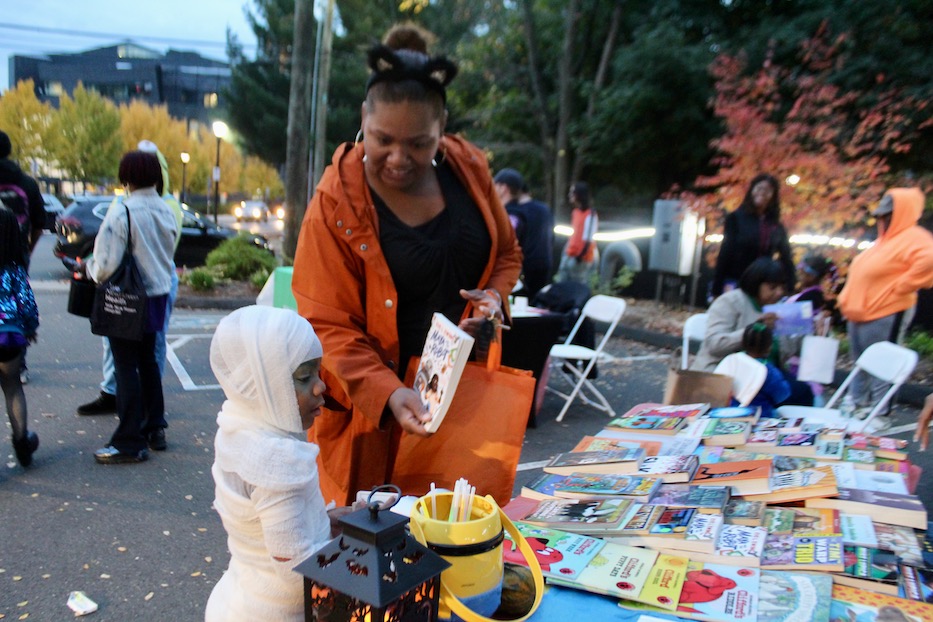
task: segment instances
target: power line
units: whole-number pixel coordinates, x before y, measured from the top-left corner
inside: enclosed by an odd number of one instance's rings
[[[116,35],[112,32],[107,33],[54,28],[20,24],[0,23],[0,29],[45,33],[81,37],[114,39]],[[211,41],[152,36],[148,35],[139,35],[135,36],[126,36],[122,38],[137,40],[145,40],[162,43],[182,45],[190,45],[206,47],[226,47],[226,42]]]

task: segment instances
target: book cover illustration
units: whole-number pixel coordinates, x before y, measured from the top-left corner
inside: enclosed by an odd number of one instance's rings
[[[754,427],[755,430],[773,429],[782,433],[799,432],[801,427],[805,424],[804,418],[766,418],[760,420]]]
[[[856,514],[840,513],[840,527],[842,532],[844,544],[847,545],[862,546],[872,548],[880,548],[878,539],[874,525],[869,516]]]
[[[751,432],[746,442],[747,445],[756,445],[754,444],[772,446],[776,444],[778,439],[778,432],[775,430],[760,430]]]
[[[722,512],[725,505],[730,499],[730,488],[726,486],[704,486],[688,484],[662,484],[651,498],[651,503],[664,505],[670,508],[695,508],[702,512]]]
[[[622,417],[611,420],[607,425],[608,428],[613,428],[623,430],[629,430],[644,433],[653,433],[674,434],[684,426],[684,420],[676,417],[658,416],[636,416],[634,417]]]
[[[761,559],[761,567],[765,569],[780,570],[822,570],[841,571],[844,567],[844,550],[841,536],[816,536],[770,535],[766,541]]]
[[[878,548],[895,552],[904,563],[919,566],[930,565],[925,563],[923,552],[915,531],[909,527],[887,524],[873,521],[873,525],[878,542]]]
[[[732,499],[726,506],[723,514],[726,524],[734,524],[756,526],[762,525],[767,507],[765,503],[758,501],[754,501],[743,499]]]
[[[796,508],[770,507],[766,510],[764,524],[770,535],[823,536],[842,536],[840,514],[837,510],[814,508]]]
[[[817,468],[803,469],[774,473],[771,478],[771,484],[772,492],[784,491],[786,490],[816,486],[835,486],[836,480],[830,467],[815,467]]]
[[[714,549],[724,524],[724,520],[722,516],[717,514],[710,514],[696,513],[691,520],[685,534],[685,541],[693,543],[699,543],[708,544],[711,552]]]
[[[543,500],[538,503],[535,509],[521,520],[527,522],[560,529],[576,528],[581,529],[587,529],[610,528],[616,526],[624,517],[632,501],[621,499],[609,499],[598,501],[556,499],[558,500]]]
[[[652,568],[648,579],[639,597],[639,602],[651,604],[671,612],[675,611],[684,582],[689,560],[685,557],[661,554]]]
[[[755,448],[745,445],[743,449],[729,448],[724,448],[721,461],[724,462],[735,462],[761,460],[768,460],[772,461],[772,469],[774,460],[778,457],[772,453],[755,451]]]
[[[704,437],[716,436],[739,435],[745,434],[749,432],[751,427],[749,423],[745,421],[737,421],[730,419],[711,419],[704,432]]]
[[[657,491],[661,483],[658,479],[647,477],[624,475],[572,473],[561,480],[555,487],[555,493],[559,496],[592,496],[596,497],[619,496],[643,498],[646,502],[656,490]]]
[[[857,464],[863,464],[870,465],[874,463],[875,459],[874,451],[867,449],[858,449],[851,447],[845,447],[843,453],[843,460]]]
[[[901,563],[898,568],[898,596],[906,599],[928,603],[933,603],[933,569],[924,567],[919,567]]]
[[[633,409],[624,415],[626,417],[662,417],[691,418],[700,416],[710,410],[710,403],[691,403],[693,404],[669,405],[648,405],[644,408]]]
[[[867,490],[904,495],[909,494],[904,476],[898,473],[861,470],[856,470],[854,474],[856,485],[855,487],[862,490]]]
[[[526,540],[533,551],[545,575],[576,579],[607,543],[598,538],[540,527],[521,522],[515,522],[517,529]],[[528,566],[523,555],[507,533],[503,547],[503,557],[506,562]]]
[[[928,622],[933,619],[933,605],[841,585],[833,585],[830,618],[831,622]]]
[[[623,536],[648,535],[651,528],[660,518],[661,514],[665,511],[665,507],[661,505],[649,504],[634,504],[624,518],[616,535]]]
[[[708,445],[701,445],[696,449],[695,454],[697,457],[700,464],[713,463],[720,462],[726,448],[722,446]]]
[[[887,583],[892,585],[897,583],[898,575],[898,558],[896,554],[890,551],[866,547],[845,545],[844,550],[844,573],[849,576],[860,579],[865,579]]]
[[[555,487],[566,479],[567,475],[543,473],[521,488],[520,496],[541,500],[556,497],[555,492]]]
[[[649,528],[648,535],[655,536],[683,536],[686,532],[691,519],[696,514],[696,510],[692,508],[666,508],[659,515],[657,520]]]
[[[813,322],[813,306],[811,301],[804,301],[800,302],[788,302],[763,305],[762,309],[764,313],[773,313],[778,316],[774,329],[775,337],[813,334],[814,329]]]
[[[922,533],[917,533],[917,540],[919,544],[920,552],[925,565],[929,567],[933,567],[933,522],[928,522],[926,530]]]
[[[692,455],[680,455],[647,457],[643,460],[639,469],[639,474],[655,476],[681,474],[685,476],[688,480],[693,477],[697,469],[699,462],[697,456]]]
[[[753,527],[741,525],[723,525],[716,548],[716,554],[723,556],[760,558],[768,535],[767,530],[762,527]]]
[[[817,435],[800,432],[795,433],[781,434],[778,438],[777,447],[808,447],[813,446],[816,442]]]
[[[658,558],[658,552],[636,547],[632,547],[610,542],[605,545],[576,578],[565,576],[549,578],[549,583],[575,588],[624,599],[638,599]]]
[[[429,432],[436,432],[452,402],[458,383],[468,359],[475,339],[440,313],[434,313],[431,322],[415,377],[413,388],[418,394],[425,407],[431,414],[432,419],[423,427]]]
[[[819,465],[815,459],[806,457],[775,455],[773,460],[772,467],[773,471],[779,472],[796,470],[801,469],[813,468]]]
[[[760,414],[760,406],[729,406],[710,409],[707,415],[710,419],[736,419],[757,420]]]
[[[570,467],[621,462],[638,461],[644,457],[644,450],[640,448],[628,448],[611,450],[559,453],[545,467]]]
[[[638,441],[592,436],[584,436],[571,451],[573,452],[592,451],[598,451],[620,449],[644,448],[646,456],[657,456],[663,445],[659,441],[649,440]]]
[[[830,576],[822,574],[762,570],[759,585],[758,622],[829,622],[832,581]]]
[[[816,444],[815,458],[825,460],[841,460],[844,453],[844,444],[842,440],[818,437]]]
[[[722,482],[751,479],[768,479],[771,474],[772,460],[755,460],[751,461],[724,462],[713,464],[700,465],[693,479],[694,483],[707,483],[714,484],[718,482]]]

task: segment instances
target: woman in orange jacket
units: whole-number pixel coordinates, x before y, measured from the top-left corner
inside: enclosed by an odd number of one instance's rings
[[[475,331],[484,316],[503,319],[503,303],[519,277],[522,257],[506,212],[496,194],[487,162],[481,150],[457,136],[444,134],[446,89],[457,68],[447,59],[427,56],[424,32],[409,26],[393,28],[384,44],[369,51],[370,76],[362,109],[362,139],[338,147],[316,190],[300,231],[292,283],[300,314],[311,321],[324,346],[322,378],[329,388],[324,413],[311,430],[312,440],[320,446],[320,478],[325,498],[346,506],[357,492],[385,482],[391,477],[393,429],[424,436],[425,413],[417,393],[402,382],[410,358],[420,354],[433,311],[440,311],[467,331]],[[461,321],[468,300],[473,303],[474,317]]]
[[[847,329],[852,355],[855,359],[873,343],[884,341],[896,342],[903,325],[905,329],[910,319],[904,316],[916,306],[918,289],[933,287],[933,234],[917,225],[924,206],[924,194],[917,188],[893,188],[888,191],[872,214],[877,218],[878,237],[875,244],[857,256],[850,265],[845,285],[838,298],[839,309],[848,322]],[[853,380],[850,390],[859,407],[875,403],[888,388],[882,381],[873,381],[868,387],[860,374]],[[882,419],[878,422],[876,432],[886,426],[886,421]]]

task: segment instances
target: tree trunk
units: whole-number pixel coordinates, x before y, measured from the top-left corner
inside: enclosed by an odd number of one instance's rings
[[[313,0],[295,0],[294,38],[291,62],[289,108],[287,130],[287,149],[285,179],[285,233],[282,252],[287,257],[294,258],[298,235],[305,211],[308,185],[307,168],[309,149],[308,129],[310,124],[311,60],[313,55],[314,29]]]
[[[522,5],[524,31],[528,53],[528,66],[533,98],[532,112],[539,127],[540,139],[539,152],[544,173],[544,186],[546,190],[545,202],[549,205],[555,205],[555,198],[553,182],[553,171],[554,143],[551,133],[551,123],[548,117],[546,100],[540,68],[533,9],[531,0],[523,0]]]
[[[584,117],[587,122],[591,121],[595,113],[596,103],[602,89],[605,84],[615,47],[621,22],[623,0],[617,0],[613,9],[608,33],[605,40],[599,65],[590,92]],[[587,151],[590,143],[590,133],[580,137],[575,153],[571,179],[579,180],[588,157]],[[587,127],[592,126],[588,122]]]
[[[324,169],[325,157],[328,94],[331,65],[333,38],[333,23],[335,4],[335,0],[328,0],[324,23],[321,50],[320,64],[318,72],[318,83],[316,87],[317,96],[314,138],[314,162],[312,182],[315,186],[320,179]]]
[[[569,164],[569,125],[573,115],[572,104],[573,86],[572,63],[575,37],[579,18],[579,0],[570,0],[567,5],[566,26],[558,72],[558,113],[554,165],[554,188],[555,197],[554,208],[555,220],[569,222],[570,211],[567,199]]]

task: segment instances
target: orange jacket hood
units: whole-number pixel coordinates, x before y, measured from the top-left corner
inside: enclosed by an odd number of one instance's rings
[[[838,299],[841,312],[849,321],[868,322],[906,310],[916,304],[917,290],[933,287],[933,235],[918,225],[924,204],[924,194],[917,188],[894,188],[885,193],[893,199],[893,210],[889,225],[881,234],[874,245],[857,256],[850,265],[845,286]]]

